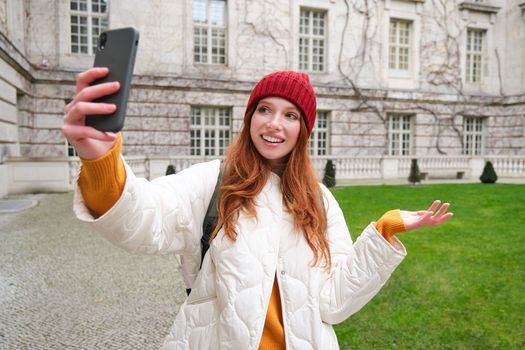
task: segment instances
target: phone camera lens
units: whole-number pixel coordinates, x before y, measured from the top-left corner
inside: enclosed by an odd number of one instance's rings
[[[99,49],[103,50],[105,47],[107,39],[107,35],[106,33],[102,33],[99,38]]]

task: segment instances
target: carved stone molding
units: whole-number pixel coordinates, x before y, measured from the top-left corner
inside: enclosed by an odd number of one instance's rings
[[[496,14],[498,13],[501,7],[489,5],[490,4],[470,1],[464,1],[459,4],[458,9],[461,11],[463,20],[468,20],[469,14],[470,12],[479,13],[483,13],[490,16],[490,23],[494,23]]]
[[[385,4],[385,10],[390,10],[391,8],[391,3],[394,2],[399,2],[412,3],[416,5],[416,12],[419,13],[421,12],[421,9],[423,5],[425,2],[425,0],[384,0]]]
[[[522,3],[518,5],[520,7],[523,19],[525,19],[525,2]]]
[[[459,4],[459,10],[467,10],[475,12],[479,12],[489,14],[497,14],[501,8],[501,7],[489,5],[490,4],[481,3],[477,3],[469,1],[465,1]]]

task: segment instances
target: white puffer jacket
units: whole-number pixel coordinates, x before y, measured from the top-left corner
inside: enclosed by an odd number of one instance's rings
[[[328,273],[323,267],[311,267],[313,254],[302,234],[294,229],[291,217],[283,208],[279,177],[273,173],[256,201],[258,220],[241,213],[237,226],[238,237],[235,243],[224,237],[221,231],[212,243],[199,272],[202,223],[217,180],[220,162],[217,160],[193,166],[177,174],[148,181],[135,176],[126,164],[127,180],[121,197],[109,211],[97,219],[93,218],[85,206],[79,188],[75,192],[74,209],[79,219],[89,222],[111,242],[131,252],[181,254],[192,285],[192,293],[184,302],[162,349],[257,349],[261,338],[274,279],[277,275],[282,304],[282,311],[287,349],[339,349],[332,325],[341,322],[360,309],[377,293],[407,253],[399,241],[393,247],[370,224],[353,245],[340,207],[330,192],[323,186],[328,223],[328,233],[333,267]]]

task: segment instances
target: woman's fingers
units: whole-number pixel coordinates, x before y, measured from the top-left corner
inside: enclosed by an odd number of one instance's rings
[[[115,111],[116,106],[112,104],[90,102],[96,99],[116,93],[120,88],[120,84],[117,82],[111,82],[99,84],[91,86],[94,81],[107,75],[109,71],[107,68],[92,68],[77,75],[76,93],[75,97],[64,109],[66,114],[65,118],[65,123],[78,123],[79,121],[83,121],[84,116],[90,114],[109,114]]]
[[[433,226],[437,226],[441,224],[453,216],[453,213],[446,213],[446,214],[439,217],[434,218],[434,217],[432,218],[431,225]]]
[[[109,69],[105,67],[96,67],[80,73],[76,77],[76,92],[77,94],[86,87],[90,85],[96,80],[105,77],[109,73]]]
[[[112,113],[116,110],[116,105],[112,104],[103,103],[85,102],[78,102],[69,108],[68,112],[64,118],[64,124],[83,124],[84,119],[85,115],[104,115]],[[102,118],[105,116],[99,116]]]
[[[118,135],[108,132],[102,132],[90,127],[67,124],[62,127],[62,132],[64,135],[75,149],[80,157],[84,159],[96,159],[106,154],[114,145],[117,139]]]
[[[433,216],[433,218],[438,218],[442,216],[447,210],[449,206],[449,203],[444,203],[441,207]]]
[[[101,132],[91,127],[85,126],[85,115],[94,115],[103,118],[116,111],[116,105],[111,103],[93,102],[96,99],[116,93],[120,87],[118,82],[101,83],[94,85],[90,85],[97,80],[108,75],[109,70],[106,68],[93,68],[76,75],[76,94],[73,100],[65,108],[64,124],[61,130],[64,135],[77,151],[78,155],[85,159],[95,159],[107,153],[117,139],[117,135],[113,133]]]
[[[104,115],[113,113],[116,109],[116,105],[112,104],[97,102],[90,102],[93,100],[104,96],[113,94],[119,90],[120,86],[118,82],[112,82],[108,83],[105,83],[93,86],[87,86],[79,91],[72,102],[65,106],[65,110],[66,114],[64,118],[64,123],[79,124],[84,124],[84,119],[85,115]]]
[[[79,91],[74,98],[64,109],[67,114],[73,108],[74,108],[77,103],[82,102],[89,102],[98,98],[116,93],[120,89],[120,84],[117,82],[110,82],[86,87]]]
[[[429,207],[428,211],[434,212],[440,204],[442,202],[439,200],[435,200],[431,206]]]
[[[446,213],[445,215],[441,216],[441,218],[439,220],[438,224],[440,224],[444,222],[450,218],[454,216],[454,214],[452,213]]]
[[[439,225],[453,216],[453,213],[447,213],[447,211],[450,205],[449,203],[444,203],[435,213],[433,212],[428,212],[432,214],[428,218],[429,224],[433,226],[435,226]],[[436,202],[440,201],[435,201],[433,205],[433,207]]]
[[[116,134],[108,132],[102,132],[90,127],[78,125],[65,124],[61,129],[62,132],[71,143],[74,143],[75,140],[81,140],[86,138],[90,138],[95,139],[102,141],[113,141],[117,138]]]
[[[73,102],[76,101],[90,101],[109,95],[116,93],[119,90],[120,86],[119,82],[108,82],[86,87],[77,93]]]

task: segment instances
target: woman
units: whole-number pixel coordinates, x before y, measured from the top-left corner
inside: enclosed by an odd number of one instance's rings
[[[448,205],[435,201],[427,211],[389,211],[379,220],[370,224],[353,244],[341,210],[332,194],[317,181],[310,162],[307,145],[316,117],[316,97],[307,74],[295,72],[275,72],[264,77],[251,92],[240,133],[229,148],[223,166],[223,177],[218,204],[219,220],[201,269],[200,241],[203,221],[222,164],[218,160],[196,165],[177,174],[149,181],[136,177],[120,155],[121,137],[84,126],[84,115],[112,113],[114,106],[90,101],[118,90],[118,83],[89,86],[92,81],[107,74],[107,68],[94,68],[80,74],[77,79],[77,96],[67,107],[63,133],[83,160],[74,202],[74,209],[79,219],[90,223],[113,243],[129,251],[158,254],[172,253],[181,255],[192,291],[181,307],[163,349],[339,349],[332,325],[343,321],[361,308],[377,293],[407,253],[396,235],[419,227],[437,225],[451,217],[453,213],[446,213]]]

